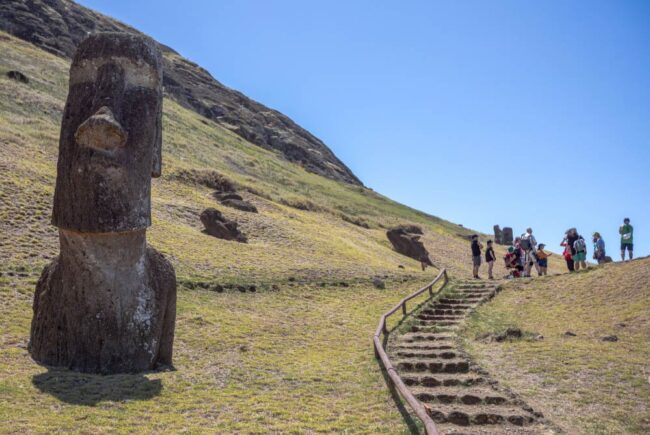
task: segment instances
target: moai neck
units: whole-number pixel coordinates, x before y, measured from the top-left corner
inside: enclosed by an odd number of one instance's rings
[[[144,284],[146,280],[145,268],[146,260],[146,231],[142,230],[119,233],[83,233],[75,231],[60,229],[60,260],[68,270],[79,272],[71,274],[77,279],[88,279],[94,281],[115,282],[114,291],[130,291],[136,283]]]

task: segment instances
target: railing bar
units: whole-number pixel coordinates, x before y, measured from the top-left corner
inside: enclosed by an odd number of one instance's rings
[[[388,334],[386,323],[386,319],[401,307],[406,317],[406,302],[416,297],[428,289],[431,298],[433,295],[433,286],[444,276],[444,282],[442,286],[436,294],[440,292],[445,287],[448,282],[448,277],[445,269],[442,269],[436,278],[428,285],[401,300],[393,309],[381,316],[379,324],[373,338],[373,342],[375,351],[395,386],[402,396],[413,410],[424,425],[426,434],[431,435],[438,435],[435,424],[420,401],[412,394],[406,385],[402,381],[383,348],[380,338],[382,334]]]

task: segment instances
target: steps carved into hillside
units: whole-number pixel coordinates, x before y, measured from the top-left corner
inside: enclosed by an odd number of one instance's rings
[[[458,327],[475,308],[495,296],[498,290],[495,284],[472,281],[463,281],[444,293],[441,297],[432,300],[414,314],[408,323],[408,331],[390,339],[388,349],[389,355],[400,377],[415,397],[423,404],[434,421],[440,434],[484,434],[491,433],[530,434],[555,433],[546,423],[541,413],[536,412],[510,391],[500,387],[497,382],[489,378],[486,372],[472,362],[460,346],[456,331]]]

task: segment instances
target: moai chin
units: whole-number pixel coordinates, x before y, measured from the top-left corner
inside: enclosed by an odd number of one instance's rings
[[[151,224],[151,177],[158,177],[161,171],[162,61],[154,42],[147,37],[123,33],[99,33],[87,37],[76,50],[70,71],[69,92],[62,121],[52,222],[59,230],[61,254],[44,269],[36,288],[29,350],[35,360],[46,365],[67,367],[78,371],[96,373],[119,373],[151,370],[160,365],[171,365],[176,305],[176,280],[173,267],[162,255],[146,244],[146,230]]]

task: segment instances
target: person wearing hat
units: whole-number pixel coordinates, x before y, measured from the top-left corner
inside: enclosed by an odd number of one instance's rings
[[[599,232],[594,232],[593,235],[594,251],[593,258],[600,264],[606,263],[605,262],[606,253],[605,248],[605,243]]]
[[[536,255],[538,268],[538,272],[539,276],[547,275],[548,262],[548,258],[553,253],[544,251],[545,245],[546,244],[540,243],[537,247]]]
[[[619,234],[621,234],[621,255],[622,261],[625,261],[625,251],[627,248],[629,255],[629,259],[632,260],[633,258],[633,228],[631,224],[629,218],[625,218],[623,224],[619,228]]]

